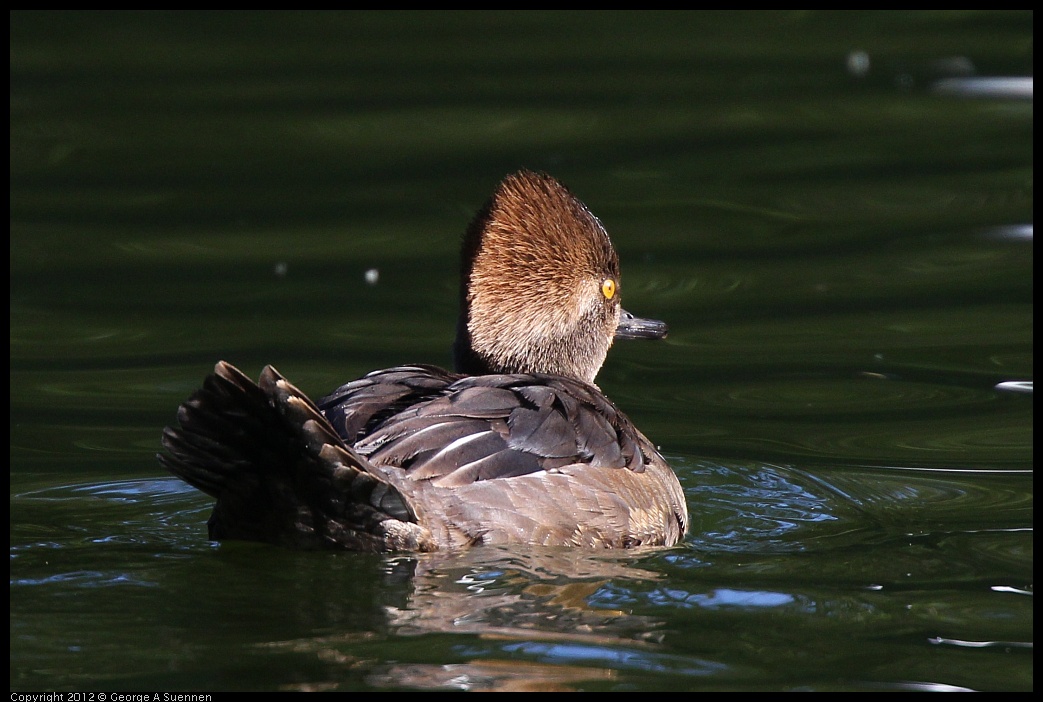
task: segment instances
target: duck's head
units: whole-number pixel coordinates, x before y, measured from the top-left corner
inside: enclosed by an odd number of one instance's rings
[[[457,371],[474,375],[497,373],[550,373],[593,382],[615,338],[664,338],[668,328],[662,322],[637,318],[620,308],[619,259],[600,221],[561,183],[547,175],[522,170],[505,178],[468,228],[462,251],[461,310],[454,352]]]

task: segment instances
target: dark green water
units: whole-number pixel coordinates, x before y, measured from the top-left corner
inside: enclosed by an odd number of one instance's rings
[[[1032,15],[1028,12],[713,14],[12,14],[11,19],[11,690],[435,689],[640,690],[1028,690],[1033,687],[1032,284],[1032,90],[984,94],[976,77],[1032,75]],[[621,255],[626,308],[671,323],[669,340],[614,347],[598,383],[670,459],[688,493],[694,528],[679,548],[630,554],[492,548],[424,558],[298,552],[205,540],[210,500],[163,473],[153,456],[177,406],[221,357],[255,374],[269,362],[316,397],[369,370],[407,362],[447,363],[455,320],[458,236],[503,175],[522,166],[548,171],[568,184],[605,223]]]

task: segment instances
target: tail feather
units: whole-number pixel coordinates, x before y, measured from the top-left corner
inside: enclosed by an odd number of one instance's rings
[[[406,549],[423,551],[434,548],[429,532],[419,525],[408,498],[341,440],[311,400],[270,366],[265,368],[257,384],[231,365],[220,361],[201,387],[178,410],[178,427],[167,427],[162,434],[165,452],[158,455],[160,463],[187,483],[218,499],[208,525],[211,539],[244,539],[308,548],[334,547],[378,551]]]

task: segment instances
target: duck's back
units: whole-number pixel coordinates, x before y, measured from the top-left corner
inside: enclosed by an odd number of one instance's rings
[[[372,373],[344,386],[320,401],[318,406],[341,439],[369,462],[374,470],[408,497],[418,519],[441,545],[514,542],[612,547],[676,543],[685,531],[688,515],[678,481],[654,447],[597,388],[578,380],[543,374],[461,376],[430,366],[404,366]]]

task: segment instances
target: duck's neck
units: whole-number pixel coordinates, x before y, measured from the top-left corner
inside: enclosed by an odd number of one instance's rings
[[[466,302],[462,300],[462,308],[458,321],[456,338],[453,345],[453,351],[454,367],[456,372],[468,375],[485,375],[497,372],[491,366],[474,351],[469,330],[467,324],[467,317]]]

